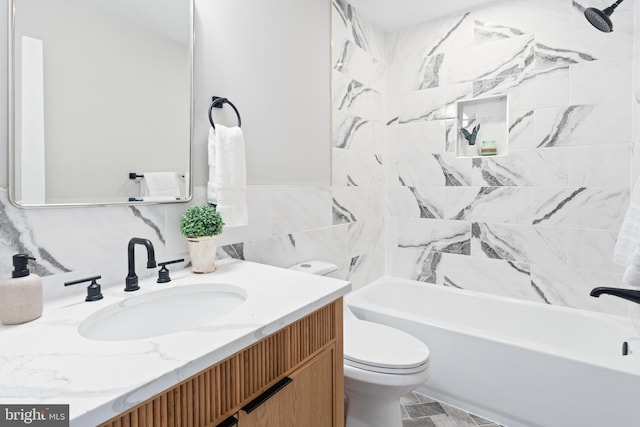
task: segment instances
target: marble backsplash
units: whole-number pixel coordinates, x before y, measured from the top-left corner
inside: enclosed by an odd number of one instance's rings
[[[591,299],[587,293],[594,286],[620,286],[622,270],[610,261],[617,233],[628,203],[630,185],[638,170],[632,160],[637,133],[634,123],[639,122],[635,96],[633,2],[615,10],[616,32],[604,35],[591,28],[580,15],[581,4],[572,0],[500,1],[388,35],[367,22],[344,0],[333,0],[333,115],[332,186],[311,187],[250,186],[248,192],[250,222],[247,227],[227,228],[221,237],[218,257],[233,257],[285,267],[312,258],[337,263],[340,277],[353,281],[355,289],[384,274],[505,296],[619,314],[627,313],[628,303],[610,298]],[[104,283],[122,287],[126,271],[126,244],[132,236],[148,238],[154,243],[159,261],[185,257],[188,252],[177,223],[187,204],[145,206],[44,209],[17,209],[8,202],[5,188],[0,190],[0,278],[10,275],[12,253],[25,250],[39,259],[34,271],[44,276],[48,298],[85,290],[62,287],[64,281],[101,273]],[[456,99],[504,93],[509,94],[509,156],[494,158],[458,159],[454,154],[453,106]],[[205,182],[196,181],[193,204],[204,203]],[[195,124],[204,138],[207,120]],[[137,265],[143,266],[144,251],[137,250]],[[594,0],[589,5],[604,8],[606,1]],[[140,267],[139,274],[155,274]]]

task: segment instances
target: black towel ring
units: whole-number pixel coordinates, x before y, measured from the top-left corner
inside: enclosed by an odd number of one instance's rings
[[[242,126],[241,125],[241,118],[238,110],[233,103],[226,98],[222,97],[213,96],[208,112],[209,121],[213,129],[215,129],[215,125],[212,116],[212,110],[215,106],[215,108],[222,108],[225,103],[231,106],[235,112],[237,116],[238,122],[238,127]]]

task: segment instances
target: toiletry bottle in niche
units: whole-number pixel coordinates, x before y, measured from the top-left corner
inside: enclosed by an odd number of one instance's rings
[[[43,309],[43,302],[42,279],[38,276],[30,273],[27,267],[28,261],[36,259],[26,254],[17,254],[13,256],[13,265],[14,269],[11,278],[0,283],[0,322],[6,325],[11,325],[23,323],[36,319],[42,315]]]

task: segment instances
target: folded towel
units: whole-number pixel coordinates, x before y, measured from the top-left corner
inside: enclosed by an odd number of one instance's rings
[[[216,129],[210,128],[208,144],[209,180],[207,187],[207,198],[210,203],[217,205],[216,209],[221,214],[226,226],[240,226],[248,224],[248,212],[246,202],[246,174],[244,137],[242,131],[239,127],[226,127],[222,125],[216,125]]]
[[[623,282],[628,285],[640,286],[640,178],[635,182],[629,206],[619,232],[614,250],[613,262],[625,267],[625,271],[623,277]]]
[[[141,182],[141,197],[169,197],[180,198],[181,196],[179,175],[174,172],[144,172]]]

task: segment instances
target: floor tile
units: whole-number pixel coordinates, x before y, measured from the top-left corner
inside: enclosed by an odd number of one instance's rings
[[[404,419],[402,422],[402,426],[405,427],[436,427],[436,426],[430,417],[419,417],[421,418]]]
[[[439,415],[435,415],[431,417],[430,417],[432,421],[436,427],[458,427],[456,423],[451,417],[446,414],[443,414]]]
[[[449,416],[453,419],[458,427],[477,427],[477,424],[470,414],[465,411],[455,407],[442,403],[441,405]]]
[[[405,395],[401,397],[401,410],[403,427],[506,427],[479,416],[467,412],[462,409],[454,407],[442,402],[433,399],[420,393],[414,392]]]
[[[442,406],[437,402],[431,402],[427,403],[421,403],[415,404],[405,405],[405,408],[410,418],[416,418],[420,417],[437,415],[441,414],[446,415],[446,413]]]

